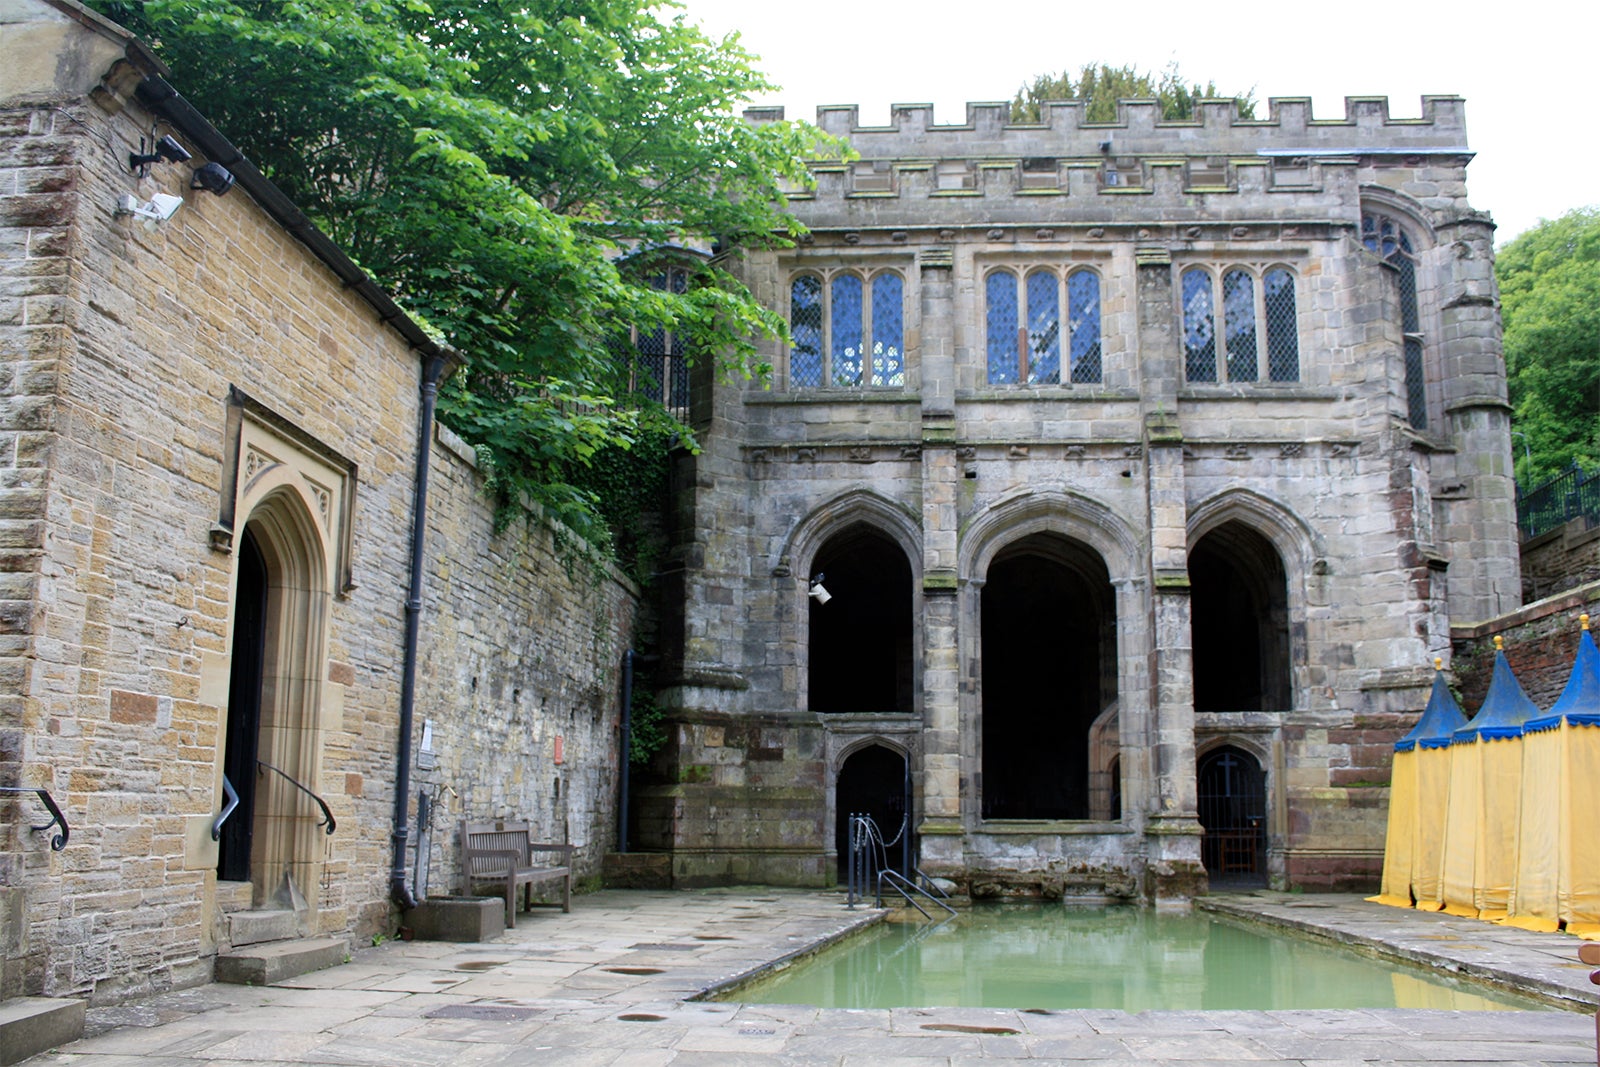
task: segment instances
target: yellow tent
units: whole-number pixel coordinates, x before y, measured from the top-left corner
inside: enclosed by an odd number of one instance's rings
[[[1394,745],[1382,886],[1380,894],[1369,900],[1400,907],[1412,907],[1414,892],[1419,901],[1423,899],[1418,889],[1424,885],[1435,891],[1439,880],[1439,840],[1442,836],[1442,817],[1447,801],[1448,781],[1433,783],[1430,792],[1419,788],[1420,746],[1428,740],[1440,740],[1447,745],[1455,730],[1465,724],[1465,717],[1446,686],[1440,658],[1435,660],[1436,674],[1430,700],[1414,727]],[[1431,838],[1429,847],[1424,848],[1424,834]],[[1425,875],[1422,866],[1430,867]]]
[[[1600,842],[1596,842],[1590,821],[1600,808],[1600,656],[1588,627],[1588,616],[1583,616],[1579,647],[1568,683],[1549,715],[1530,719],[1525,725],[1521,831],[1522,841],[1507,923],[1528,929],[1548,931],[1565,922],[1568,932],[1590,939],[1600,939]]]
[[[1451,914],[1495,920],[1506,917],[1517,860],[1517,840],[1522,778],[1521,739],[1524,723],[1539,713],[1517,681],[1504,656],[1502,639],[1495,637],[1496,652],[1493,677],[1478,715],[1455,732],[1451,748],[1451,780],[1444,862],[1444,910]]]

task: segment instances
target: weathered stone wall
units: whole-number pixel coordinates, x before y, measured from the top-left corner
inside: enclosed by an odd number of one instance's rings
[[[1524,601],[1529,604],[1600,579],[1600,526],[1591,526],[1586,518],[1579,517],[1522,544],[1521,551]]]
[[[269,636],[273,656],[296,671],[262,681],[274,716],[297,717],[302,779],[326,800],[339,826],[324,838],[311,803],[290,799],[272,833],[311,845],[297,862],[306,933],[353,939],[393,930],[391,830],[423,361],[401,333],[238,185],[225,197],[188,190],[189,166],[164,164],[130,175],[127,155],[158,123],[132,96],[148,69],[124,36],[40,0],[0,6],[8,60],[0,85],[0,585],[0,785],[48,788],[71,823],[71,842],[59,853],[28,826],[44,821],[32,795],[0,797],[0,999],[19,994],[86,995],[103,1002],[208,980],[228,910],[270,896],[282,872],[267,872],[250,885],[219,883],[211,823],[220,806],[239,536],[258,515],[282,525],[276,573],[305,579],[270,595],[303,611]],[[435,836],[434,886],[454,881],[447,827],[456,815],[519,815],[578,848],[579,874],[594,871],[613,834],[617,664],[630,636],[634,592],[614,577],[567,576],[543,526],[516,523],[497,536],[477,476],[458,441],[436,447],[414,745],[432,720],[433,765],[416,767],[414,787],[456,791]],[[146,202],[158,191],[186,198],[174,217],[152,229],[113,210],[125,194]],[[567,742],[558,768],[550,748],[556,734]]]
[[[680,878],[694,855],[772,865],[793,846],[773,832],[696,814],[736,804],[740,788],[683,776],[704,761],[706,726],[730,717],[789,724],[791,742],[820,730],[823,782],[797,761],[788,824],[821,813],[813,857],[831,850],[838,757],[847,749],[839,717],[808,712],[807,578],[829,537],[863,523],[902,548],[913,576],[914,724],[884,715],[874,736],[911,759],[924,867],[986,884],[1102,882],[1106,891],[1179,898],[1197,887],[1196,754],[1225,743],[1255,754],[1267,776],[1267,867],[1277,884],[1364,886],[1381,866],[1386,748],[1426,701],[1432,656],[1449,654],[1449,620],[1501,613],[1520,602],[1508,415],[1498,344],[1488,220],[1466,202],[1463,102],[1428,96],[1421,120],[1391,120],[1386,100],[1351,99],[1344,117],[1313,120],[1307,100],[1271,100],[1265,120],[1241,121],[1232,103],[1207,102],[1194,122],[1162,122],[1155,103],[1127,103],[1115,124],[1084,125],[1078,105],[1051,106],[1042,124],[1010,125],[1005,105],[970,105],[965,123],[939,127],[925,106],[896,107],[888,127],[860,128],[853,108],[822,108],[819,124],[850,141],[860,159],[815,166],[818,185],[792,201],[811,233],[796,249],[747,255],[743,275],[760,300],[786,312],[796,276],[892,272],[905,281],[903,385],[797,387],[788,380],[789,351],[773,347],[774,385],[721,387],[697,408],[704,446],[685,478],[683,643],[665,672],[678,724],[671,847]],[[981,603],[991,561],[1024,538],[1041,534],[1084,545],[1109,571],[1117,634],[1111,667],[1120,724],[1122,818],[1029,830],[987,827],[981,811],[984,682]],[[1282,706],[1241,711],[1194,711],[1188,552],[1223,525],[1252,530],[1281,561],[1287,593],[1281,620],[1291,674]],[[1184,368],[1182,271],[1194,265],[1219,272],[1234,263],[1261,272],[1278,263],[1293,273],[1300,373],[1291,381],[1189,382]],[[1092,269],[1099,284],[1101,380],[1090,384],[991,384],[987,376],[986,273]],[[1400,272],[1363,247],[1363,215],[1401,219],[1414,251],[1419,321],[1404,326]],[[1427,383],[1423,417],[1408,406],[1404,352],[1420,336]],[[1040,664],[1054,662],[1049,620],[1039,620]],[[792,880],[814,880],[816,864],[790,863]],[[874,738],[863,714],[846,736]]]
[[[1600,583],[1591,582],[1527,605],[1519,610],[1476,623],[1453,627],[1454,657],[1452,663],[1453,680],[1464,712],[1472,717],[1481,705],[1492,677],[1495,651],[1493,638],[1502,637],[1506,660],[1526,694],[1543,711],[1549,710],[1560,696],[1570,677],[1579,639],[1581,615],[1591,615],[1591,628],[1600,628]]]
[[[416,715],[431,724],[429,751],[419,751],[415,786],[442,801],[432,825],[428,891],[435,896],[459,891],[458,820],[500,818],[528,821],[540,841],[574,844],[574,880],[595,883],[604,853],[615,848],[620,757],[620,687],[622,656],[631,642],[639,592],[618,570],[562,556],[549,524],[536,515],[520,516],[496,531],[493,508],[469,447],[443,427],[438,430],[429,498],[429,574],[426,582]]]

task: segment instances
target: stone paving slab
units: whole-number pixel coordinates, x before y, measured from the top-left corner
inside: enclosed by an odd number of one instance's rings
[[[270,987],[206,986],[88,1013],[91,1036],[26,1062],[32,1067],[329,1067],[423,1065],[446,1067],[634,1067],[767,1065],[801,1067],[955,1067],[982,1062],[1042,1061],[1069,1065],[1292,1064],[1298,1067],[1546,1065],[1596,1064],[1594,1019],[1576,1010],[1501,1012],[1412,1011],[1031,1011],[969,1008],[825,1009],[799,1005],[748,1005],[688,999],[816,947],[877,919],[880,913],[845,909],[839,894],[759,888],[693,892],[611,891],[575,898],[571,914],[537,913],[490,944],[395,942],[355,951],[351,963]],[[1205,907],[1516,988],[1592,1013],[1596,998],[1572,939],[1385,907],[1353,897],[1261,893],[1208,897]]]

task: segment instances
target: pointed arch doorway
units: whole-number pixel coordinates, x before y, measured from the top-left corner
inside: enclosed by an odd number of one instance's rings
[[[912,853],[910,820],[907,816],[911,805],[911,786],[906,755],[882,744],[868,744],[847,756],[840,768],[836,785],[836,849],[839,881],[844,882],[848,876],[849,850],[849,819],[853,814],[869,815],[878,827],[885,847],[882,859],[884,866],[906,874]]]
[[[1197,768],[1198,814],[1203,831],[1201,846],[1203,863],[1213,884],[1261,885],[1266,883],[1266,777],[1259,760],[1242,748],[1225,744],[1202,755]]]
[[[251,852],[254,824],[257,747],[259,742],[261,692],[263,679],[268,589],[267,565],[252,530],[247,527],[240,540],[234,609],[234,641],[224,742],[223,773],[237,796],[236,807],[221,829],[217,875],[223,881],[251,881]]]

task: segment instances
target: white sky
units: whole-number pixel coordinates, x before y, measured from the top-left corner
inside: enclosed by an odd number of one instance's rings
[[[1469,146],[1478,154],[1467,171],[1472,205],[1494,214],[1499,244],[1538,222],[1600,200],[1600,4],[1593,0],[1524,0],[1520,3],[1342,0],[1224,3],[1203,0],[954,2],[950,0],[801,0],[680,0],[691,17],[715,37],[734,31],[782,92],[750,102],[784,104],[788,117],[814,120],[818,104],[857,104],[864,124],[886,124],[892,103],[931,102],[939,124],[964,122],[966,102],[1010,99],[1021,83],[1039,74],[1100,62],[1158,70],[1175,58],[1189,82],[1215,81],[1221,92],[1254,90],[1261,116],[1270,96],[1310,96],[1316,118],[1341,118],[1346,96],[1388,95],[1392,117],[1418,117],[1423,94],[1464,96]]]

